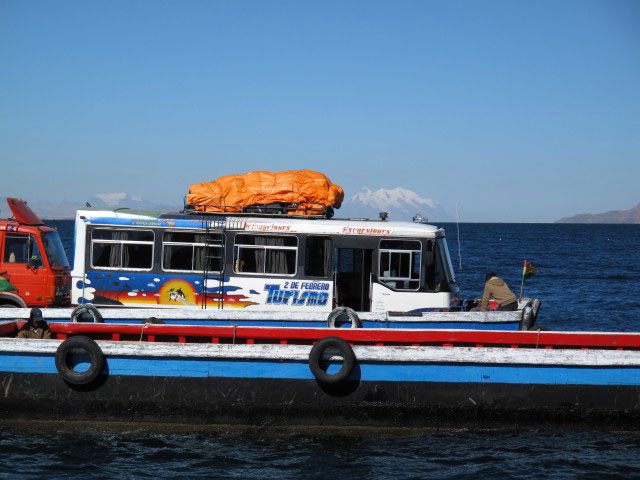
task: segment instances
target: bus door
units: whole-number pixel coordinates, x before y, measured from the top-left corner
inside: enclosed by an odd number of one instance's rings
[[[374,250],[372,249],[350,248],[337,248],[335,265],[336,269],[335,274],[335,295],[337,306],[342,306],[351,308],[357,311],[367,312],[370,311],[370,300],[371,278]]]

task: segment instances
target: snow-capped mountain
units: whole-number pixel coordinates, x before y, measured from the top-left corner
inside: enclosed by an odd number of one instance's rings
[[[175,211],[181,209],[183,206],[173,205],[164,205],[147,201],[138,196],[130,196],[129,194],[122,192],[117,193],[107,193],[97,194],[87,200],[92,207],[107,207],[111,208],[126,207],[134,209],[169,211]]]
[[[446,215],[439,203],[430,198],[422,197],[413,191],[399,187],[392,189],[380,189],[373,191],[366,187],[362,187],[359,192],[344,201],[342,207],[336,211],[335,217],[352,217],[378,219],[380,212],[387,212],[390,220],[411,220],[417,213],[431,220],[442,221],[446,219]]]
[[[127,201],[132,201],[139,202],[143,200],[139,197],[131,197],[127,194],[123,192],[118,193],[111,193],[97,194],[90,199],[90,204],[92,199],[94,204],[95,202],[97,206],[103,206],[98,204],[102,203],[105,206],[112,207],[117,207],[122,206],[120,202],[126,203],[130,203]]]

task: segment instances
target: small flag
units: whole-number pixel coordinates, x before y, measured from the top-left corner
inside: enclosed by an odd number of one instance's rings
[[[531,277],[537,273],[539,271],[530,263],[525,260],[523,269],[522,278],[523,281]]]

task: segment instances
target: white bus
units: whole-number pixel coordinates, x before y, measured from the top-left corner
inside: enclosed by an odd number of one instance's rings
[[[444,230],[420,221],[408,222],[356,219],[331,219],[307,216],[243,214],[204,214],[199,212],[157,213],[121,209],[87,208],[76,213],[74,264],[72,274],[72,303],[102,306],[238,309],[270,311],[329,312],[340,305],[362,312],[412,312],[445,311],[459,303],[459,293],[448,251]]]

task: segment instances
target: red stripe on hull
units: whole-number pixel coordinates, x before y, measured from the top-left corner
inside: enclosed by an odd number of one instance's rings
[[[168,337],[178,337],[193,338],[202,337],[220,340],[234,338],[236,343],[259,340],[263,343],[309,343],[327,336],[338,336],[349,342],[364,344],[401,344],[470,346],[474,347],[505,346],[528,348],[591,348],[640,349],[640,333],[499,331],[447,330],[400,329],[345,329],[233,326],[161,325],[154,324],[150,325],[73,323],[63,323],[51,322],[50,327],[53,334],[60,338],[67,335],[78,334],[93,335],[99,338],[110,336],[112,340],[124,335],[135,335],[139,337],[162,337],[162,341],[172,341]],[[17,322],[18,329],[25,322]]]

